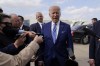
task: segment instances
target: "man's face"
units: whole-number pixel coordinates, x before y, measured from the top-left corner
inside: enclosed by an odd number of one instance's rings
[[[38,22],[43,22],[43,15],[41,13],[37,13],[39,14],[36,14],[36,18]]]
[[[19,18],[20,26],[20,28],[23,23],[23,19],[22,21],[21,17],[17,17]]]
[[[51,17],[52,21],[56,23],[57,22],[58,22],[61,14],[59,9],[54,7],[55,8],[51,8],[49,11],[49,16]]]
[[[12,26],[16,28],[19,28],[20,26],[20,22],[18,17],[16,16],[17,17],[13,17],[12,20]]]
[[[96,21],[97,20],[92,20],[92,24],[94,24]]]
[[[11,21],[11,19],[9,18],[4,18],[0,25],[0,29],[1,27],[2,29],[7,26],[12,26]]]

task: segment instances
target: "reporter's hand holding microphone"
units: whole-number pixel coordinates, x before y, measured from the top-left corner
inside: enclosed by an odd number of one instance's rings
[[[43,36],[39,36],[37,34],[33,40],[34,41],[38,43],[39,44],[41,44],[43,41]]]
[[[24,32],[30,37],[34,39],[32,40],[36,42],[39,44],[41,44],[43,41],[43,36],[42,35],[38,35],[38,34],[32,31],[26,31],[28,32]]]
[[[27,37],[26,38],[27,35],[32,38],[33,38],[34,41],[38,43],[40,43],[44,40],[43,39],[42,37],[44,36],[39,36],[35,34],[37,33],[28,31],[23,33],[22,33],[16,40],[14,44],[14,45],[17,49],[18,47],[23,45]]]
[[[28,33],[27,34],[30,38],[34,38],[36,34],[34,31],[24,31],[24,33]]]
[[[24,33],[19,36],[21,37],[18,37],[18,40],[17,38],[14,44],[14,45],[17,49],[18,47],[23,45],[25,40],[26,40],[26,37],[27,33]]]

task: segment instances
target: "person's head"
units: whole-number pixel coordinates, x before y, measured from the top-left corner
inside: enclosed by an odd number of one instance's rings
[[[36,12],[36,17],[37,21],[42,23],[43,21],[43,16],[41,12]]]
[[[15,14],[11,14],[11,22],[13,27],[18,28],[20,27],[20,22],[18,16]]]
[[[18,16],[20,23],[20,28],[21,26],[22,25],[24,21],[24,17],[20,15],[18,15]]]
[[[98,21],[97,18],[92,18],[92,24],[93,24]]]
[[[0,9],[0,13],[3,13],[3,11],[1,7]]]
[[[11,17],[8,15],[2,13],[1,15],[0,13],[0,31],[2,31],[4,27],[8,26],[12,26],[11,23]]]
[[[57,23],[59,20],[61,15],[61,11],[59,6],[51,6],[49,9],[49,15],[53,22]]]

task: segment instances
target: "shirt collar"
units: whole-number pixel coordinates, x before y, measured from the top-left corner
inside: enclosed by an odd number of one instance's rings
[[[42,25],[44,23],[39,22],[38,23]]]
[[[20,28],[21,30],[23,26],[23,23]]]
[[[58,26],[60,24],[60,20],[56,23]],[[55,23],[52,21],[52,25],[54,25]]]

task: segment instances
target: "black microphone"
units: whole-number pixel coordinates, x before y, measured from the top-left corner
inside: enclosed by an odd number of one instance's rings
[[[84,31],[87,33],[89,33],[87,34],[95,37],[99,39],[100,39],[100,38],[97,34],[96,36],[96,33],[91,30],[87,28],[83,28],[83,32]]]
[[[36,35],[40,36],[40,35],[44,36],[40,33],[36,33]]]

